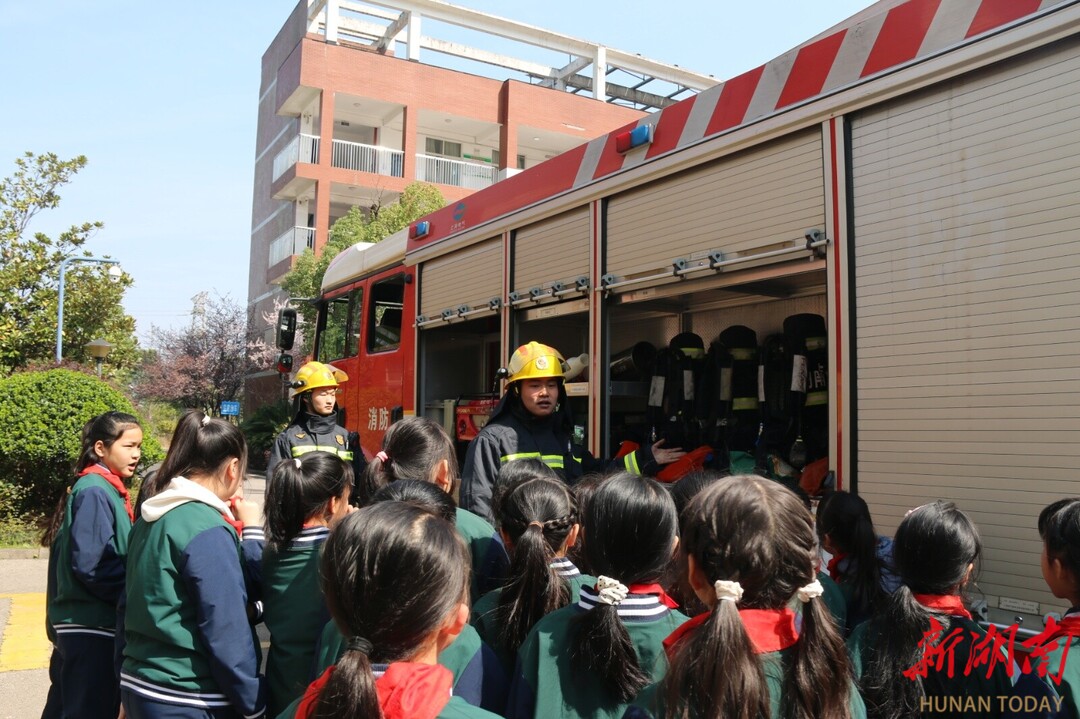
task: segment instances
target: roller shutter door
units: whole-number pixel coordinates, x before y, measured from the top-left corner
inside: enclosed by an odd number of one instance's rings
[[[1080,231],[1080,94],[1080,47],[1074,40],[985,70],[855,118],[853,125],[857,387],[857,468],[859,493],[869,502],[881,533],[891,533],[908,509],[939,498],[955,501],[979,525],[986,551],[980,587],[986,595],[1044,602],[1043,611],[1063,605],[1046,591],[1040,572],[1041,543],[1036,530],[1037,513],[1053,499],[1077,495],[1080,440],[1080,254],[1076,241]]]
[[[487,305],[489,301],[502,295],[503,255],[501,237],[479,243],[472,247],[433,259],[422,264],[420,271],[420,315],[430,319],[439,317],[444,309],[455,309],[465,304],[473,309]]]
[[[720,250],[728,257],[801,241],[807,228],[824,228],[824,195],[821,132],[817,128],[793,135],[612,198],[608,204],[606,271],[620,279],[667,268],[676,257],[689,258],[691,254]]]
[[[516,231],[513,246],[513,281],[511,289],[524,293],[535,287],[550,286],[553,281],[560,281],[570,286],[577,277],[589,275],[590,232],[589,227],[590,214],[587,206],[569,211],[547,220],[524,227]]]

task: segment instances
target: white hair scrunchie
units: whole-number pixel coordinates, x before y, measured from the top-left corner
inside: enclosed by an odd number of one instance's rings
[[[807,603],[814,598],[821,597],[824,593],[824,587],[817,578],[813,582],[798,589],[796,594],[801,603]]]
[[[629,588],[621,583],[617,580],[606,576],[599,576],[597,582],[596,589],[597,587],[598,598],[601,603],[614,606],[619,604],[626,598],[629,593]]]
[[[714,584],[714,589],[718,601],[730,601],[737,604],[742,598],[744,591],[740,583],[736,581],[724,580],[717,580]]]

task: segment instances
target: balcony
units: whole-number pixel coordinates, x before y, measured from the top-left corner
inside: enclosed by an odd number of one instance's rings
[[[396,177],[403,177],[404,161],[404,152],[397,150],[354,142],[334,139],[332,143],[332,167]]]
[[[272,181],[276,181],[280,177],[288,170],[299,162],[317,164],[319,160],[319,153],[320,137],[304,134],[299,134],[290,141],[275,157],[273,163],[273,172]]]
[[[291,256],[303,254],[304,249],[314,249],[315,228],[297,226],[289,229],[270,243],[268,266],[272,267]]]
[[[498,180],[498,167],[492,165],[467,162],[422,154],[416,154],[416,180],[454,186],[474,190],[486,188]]]

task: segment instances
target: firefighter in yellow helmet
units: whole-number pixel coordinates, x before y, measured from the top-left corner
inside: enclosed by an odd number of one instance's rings
[[[639,474],[647,473],[682,456],[682,449],[663,449],[660,442],[650,448],[643,448],[612,462],[594,459],[584,448],[572,444],[572,421],[568,415],[565,389],[563,385],[567,365],[562,355],[552,347],[536,342],[530,342],[516,349],[506,367],[507,389],[488,422],[468,448],[462,473],[460,506],[493,522],[491,500],[499,470],[510,461],[529,458],[541,460],[561,478],[571,484],[586,473],[614,468],[623,469]]]
[[[331,365],[313,361],[303,365],[297,372],[290,388],[290,397],[296,399],[297,411],[292,421],[278,436],[271,451],[267,467],[267,481],[272,479],[274,470],[282,460],[298,458],[309,452],[322,451],[335,454],[353,466],[356,477],[363,468],[363,454],[358,445],[358,439],[339,424],[336,405],[341,383],[348,381],[347,373]]]

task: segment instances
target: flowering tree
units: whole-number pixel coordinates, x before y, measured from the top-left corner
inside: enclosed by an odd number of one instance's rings
[[[246,375],[262,371],[273,364],[276,351],[261,338],[250,336],[251,317],[242,307],[227,297],[218,296],[199,303],[188,327],[169,330],[154,328],[151,333],[154,350],[142,367],[136,382],[136,393],[144,398],[175,402],[187,408],[195,408],[212,415],[217,413],[222,401],[239,399]]]

